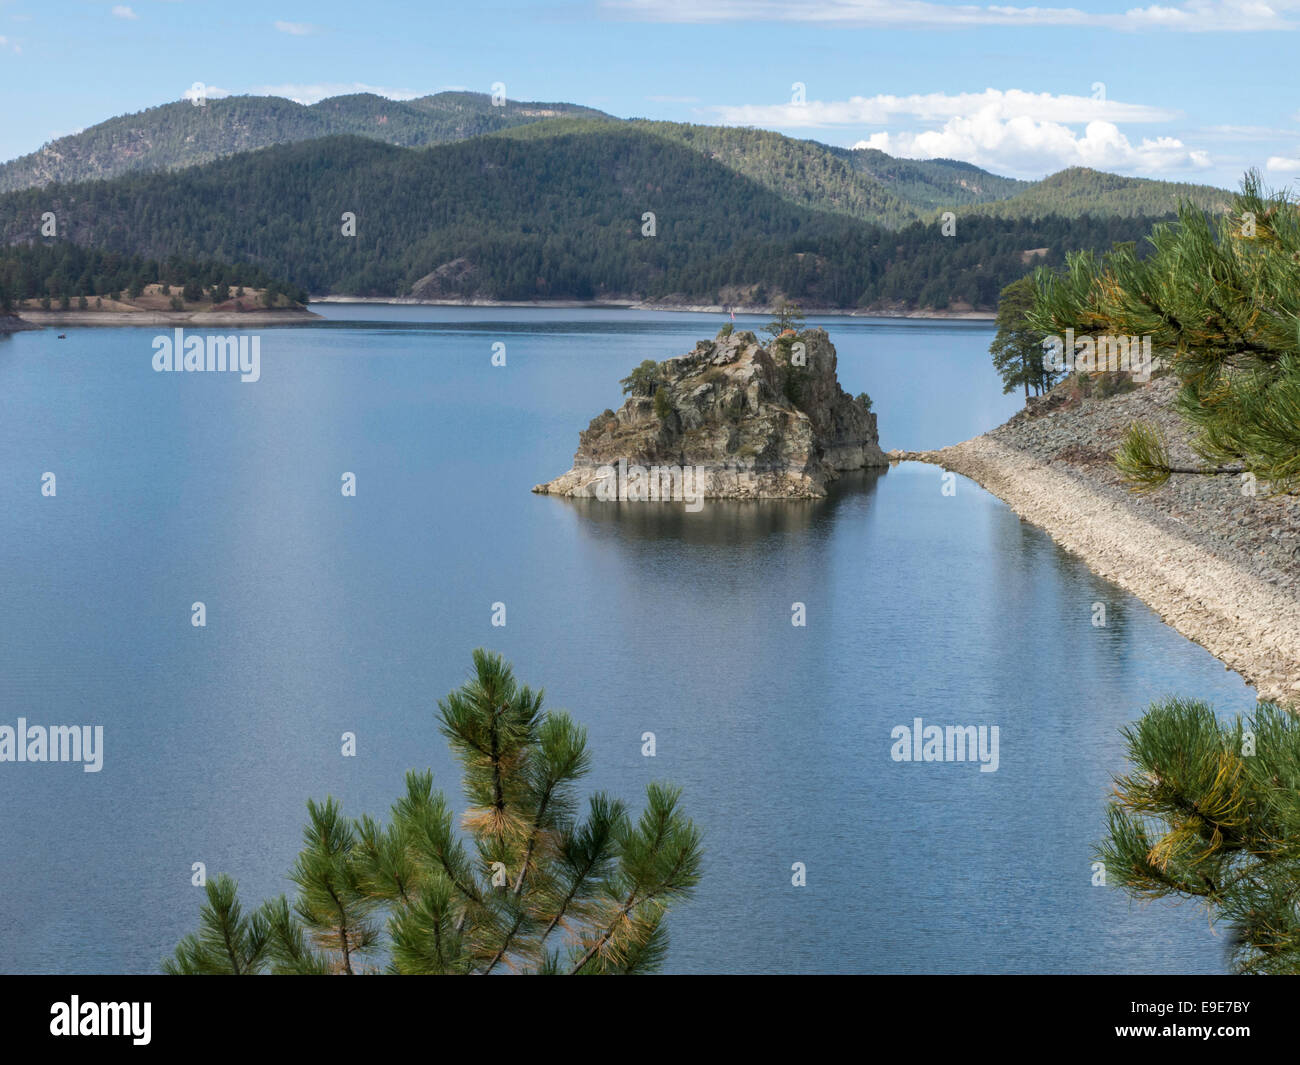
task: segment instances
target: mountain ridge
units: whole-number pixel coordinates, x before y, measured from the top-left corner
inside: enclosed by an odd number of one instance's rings
[[[38,185],[113,178],[135,172],[183,169],[242,152],[322,137],[349,133],[404,147],[421,147],[484,134],[562,114],[613,118],[599,111],[572,104],[508,101],[497,107],[485,93],[445,92],[408,101],[397,101],[369,93],[345,94],[306,105],[282,97],[243,95],[209,99],[201,106],[189,101],[175,101],[111,119],[49,142],[36,151],[0,164],[0,192],[16,191]]]
[[[1076,167],[1034,182],[999,176],[960,160],[901,160],[872,148],[840,148],[752,127],[714,126],[637,118],[623,119],[578,104],[507,101],[497,107],[485,93],[445,92],[400,102],[367,93],[346,94],[305,106],[279,97],[235,96],[209,100],[202,108],[184,100],[110,119],[0,166],[0,193],[84,180],[111,179],[133,173],[183,170],[245,152],[339,135],[354,135],[398,147],[427,148],[481,136],[506,136],[527,139],[561,136],[576,131],[634,127],[686,146],[775,191],[792,204],[832,212],[893,229],[952,210],[1006,217],[1060,214],[1071,218],[1087,212],[1154,215],[1170,213],[1183,198],[1211,210],[1226,202],[1228,193],[1213,187],[1087,172],[1113,180],[1065,183],[1056,179],[1080,171]]]
[[[995,307],[999,289],[1039,263],[1059,267],[1066,249],[1103,250],[1146,234],[1149,218],[1011,219],[964,215],[954,237],[932,222],[916,221],[894,231],[841,214],[791,203],[775,190],[684,144],[629,123],[609,127],[597,123],[554,134],[479,136],[425,149],[402,148],[354,135],[331,136],[241,153],[195,167],[0,194],[0,241],[12,245],[57,240],[155,259],[176,257],[250,263],[312,295],[411,296],[462,301],[619,300],[692,305],[770,305],[786,297],[810,308],[968,311]],[[22,281],[27,296],[79,295],[80,278],[55,276]],[[39,220],[49,211],[58,218],[58,237],[41,237]]]

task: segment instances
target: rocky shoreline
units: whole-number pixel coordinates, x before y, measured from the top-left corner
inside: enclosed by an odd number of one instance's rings
[[[49,325],[105,326],[159,325],[182,326],[228,325],[255,326],[302,323],[320,321],[322,316],[303,308],[287,309],[271,310],[225,311],[167,311],[147,310],[125,311],[103,310],[23,310],[18,313],[28,328],[38,328]]]
[[[0,335],[5,335],[16,332],[41,328],[26,321],[16,315],[0,313]]]
[[[1129,424],[1140,419],[1160,424],[1176,464],[1195,461],[1184,426],[1171,405],[1177,385],[1171,378],[1160,378],[1130,393],[1103,399],[1055,394],[1035,412],[1022,412],[993,432],[938,451],[890,452],[891,461],[920,461],[935,464],[976,481],[1103,576],[1139,597],[1180,633],[1204,647],[1256,688],[1260,697],[1300,707],[1300,500],[1293,496],[1270,497],[1264,484],[1252,495],[1239,477],[1175,474],[1165,486],[1145,495],[1128,491],[1111,458]]]
[[[589,309],[644,310],[692,313],[771,315],[777,309],[770,305],[727,305],[691,304],[675,301],[597,299],[586,301],[569,300],[513,301],[486,299],[457,299],[402,297],[369,297],[330,295],[312,298],[312,303],[349,303],[387,305],[541,309]],[[848,317],[992,321],[997,315],[992,311],[963,310],[945,311],[901,311],[895,308],[860,309],[827,308],[804,306],[805,313],[828,317]]]

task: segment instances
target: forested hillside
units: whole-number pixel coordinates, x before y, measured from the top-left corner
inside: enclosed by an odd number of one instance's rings
[[[467,138],[559,115],[606,117],[600,112],[574,105],[509,101],[494,107],[489,96],[480,93],[446,92],[409,101],[396,101],[368,93],[329,98],[309,107],[280,97],[239,96],[207,100],[202,107],[187,101],[170,103],[135,114],[117,117],[49,143],[38,151],[0,165],[0,192],[57,182],[110,178],[129,173],[173,169],[205,163],[239,152],[337,134],[349,133],[403,146],[425,146]]]
[[[494,133],[524,140],[630,128],[678,143],[772,191],[793,205],[840,214],[895,230],[915,221],[930,221],[943,211],[970,211],[1006,217],[1097,214],[1160,216],[1174,212],[1182,199],[1211,210],[1226,201],[1229,193],[1208,187],[1119,177],[1082,169],[1068,170],[1036,183],[1001,177],[957,160],[899,160],[877,150],[840,148],[759,129],[616,118],[579,105],[507,101],[499,107],[481,93],[446,92],[403,102],[365,93],[334,97],[308,107],[277,97],[234,97],[210,100],[201,108],[184,101],[109,120],[0,167],[0,193],[48,184],[114,177],[198,165],[250,150],[346,133],[402,147],[428,147]]]
[[[855,170],[889,188],[922,216],[938,210],[956,209],[970,204],[1002,201],[1032,187],[1034,183],[995,175],[972,164],[949,159],[915,160],[896,158],[875,149],[829,149],[847,159]]]
[[[882,182],[853,166],[851,153],[839,151],[814,141],[798,140],[761,129],[633,120],[625,123],[649,134],[674,141],[778,194],[789,203],[817,210],[832,211],[892,229],[920,219],[924,214]],[[502,135],[532,139],[581,130],[577,120],[554,119],[511,130]]]
[[[994,308],[1000,287],[1040,263],[1061,263],[1064,250],[1108,248],[1114,241],[1135,240],[1149,229],[1149,219],[998,219],[961,215],[953,237],[932,223],[914,223],[895,233],[836,213],[801,207],[687,145],[629,124],[543,136],[489,136],[416,151],[356,137],[333,137],[251,152],[187,170],[12,193],[0,197],[0,236],[6,244],[37,241],[42,212],[56,212],[60,240],[153,259],[180,258],[250,263],[311,293],[463,299],[650,299],[688,303],[769,303],[781,296],[822,308]],[[344,235],[345,213],[355,214],[355,236]],[[654,236],[643,235],[647,212],[654,214]]]
[[[1132,217],[1167,215],[1184,201],[1206,211],[1217,212],[1227,207],[1233,199],[1231,192],[1209,186],[1125,177],[1085,168],[1071,168],[1045,178],[1009,199],[971,208],[975,212],[1007,218],[1026,218],[1049,215],[1076,217],[1085,213]]]
[[[279,297],[290,303],[305,302],[306,293],[271,276],[260,267],[186,258],[174,255],[160,259],[82,247],[65,240],[0,248],[0,312],[7,312],[29,300],[44,308],[72,306],[72,300],[102,297],[112,302],[124,297],[135,300],[151,285],[175,286],[177,297],[194,304],[206,296],[220,304],[245,287],[270,293],[269,307]]]

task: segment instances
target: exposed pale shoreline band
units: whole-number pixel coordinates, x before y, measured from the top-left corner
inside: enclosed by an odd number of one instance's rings
[[[969,478],[1008,504],[1018,515],[1047,532],[1058,544],[1080,557],[1093,571],[1137,596],[1178,632],[1197,643],[1254,686],[1260,697],[1300,706],[1300,602],[1193,541],[1180,538],[1150,522],[1119,501],[1092,490],[1086,483],[985,435],[938,451],[890,452],[890,459],[929,462]]]

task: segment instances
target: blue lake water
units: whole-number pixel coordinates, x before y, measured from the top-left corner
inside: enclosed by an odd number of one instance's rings
[[[533,496],[529,487],[568,469],[580,427],[620,399],[617,381],[642,359],[679,355],[722,324],[717,316],[609,311],[403,308],[327,305],[323,324],[261,330],[262,380],[151,371],[153,329],[68,327],[0,340],[0,723],[103,724],[106,756],[99,774],[65,764],[0,764],[0,970],[7,972],[151,972],[195,924],[202,892],[190,884],[192,862],[236,876],[247,905],[286,889],[309,797],[338,796],[348,813],[385,815],[409,767],[426,767],[459,805],[459,777],[434,723],[435,701],[465,680],[473,647],[501,650],[525,680],[588,727],[595,764],[588,783],[639,805],[648,779],[673,780],[706,836],[706,874],[695,899],[671,914],[670,972],[1221,972],[1224,942],[1193,907],[1138,906],[1090,881],[1111,774],[1123,768],[1122,726],[1166,693],[1197,695],[1233,712],[1254,702],[1244,682],[968,480],[944,497],[938,469],[913,463],[843,481],[819,503],[615,505]],[[827,318],[844,388],[873,396],[884,448],[941,447],[994,427],[1017,408],[989,367],[989,324]],[[999,725],[1000,767],[891,761],[891,730],[920,716],[926,724]],[[342,732],[356,732],[358,756],[340,757]],[[357,497],[340,496],[342,472],[357,474]],[[206,603],[207,628],[190,625],[192,602]],[[791,626],[792,602],[806,604],[807,627]],[[57,474],[57,496],[40,495],[43,472]],[[657,757],[640,754],[645,731],[657,734]],[[1093,603],[1107,604],[1107,627],[1092,626]],[[793,863],[806,864],[807,887],[791,886]],[[508,606],[505,628],[490,625],[496,601]],[[506,367],[490,365],[495,342],[506,344]]]

